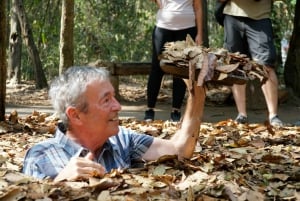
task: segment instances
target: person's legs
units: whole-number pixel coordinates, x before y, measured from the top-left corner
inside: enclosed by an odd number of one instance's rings
[[[244,32],[244,25],[243,18],[237,18],[230,16],[226,15],[224,22],[224,46],[228,51],[233,52],[239,52],[243,54],[249,55],[248,50],[247,40],[246,40]],[[236,105],[238,113],[238,114],[235,120],[239,123],[247,123],[247,119],[246,100],[246,84],[243,85],[233,84],[232,88],[232,92]]]
[[[152,52],[153,50],[152,57],[152,67],[149,76],[147,86],[147,106],[150,108],[154,108],[156,104],[157,97],[160,89],[162,78],[164,74],[164,73],[161,69],[159,63],[158,55],[160,54],[164,42],[163,39],[163,30],[156,27],[155,27],[153,31],[152,38]]]
[[[268,117],[271,125],[276,126],[281,126],[283,125],[282,121],[278,118],[277,114],[278,106],[278,81],[276,73],[274,69],[274,65],[276,60],[276,50],[273,41],[273,31],[271,21],[268,19],[261,20],[248,20],[247,27],[247,35],[249,47],[251,54],[252,59],[266,66],[268,74],[268,78],[266,82],[262,85],[262,89],[266,102],[269,114]]]
[[[164,75],[164,73],[160,67],[160,62],[158,58],[159,54],[162,52],[164,44],[169,40],[170,40],[172,31],[167,30],[156,27],[155,26],[153,31],[152,38],[152,52],[153,50],[152,57],[152,67],[148,78],[147,89],[147,103],[148,109],[145,113],[145,115],[144,119],[147,120],[153,120],[155,115],[154,110],[161,85],[161,82]]]
[[[178,109],[179,111],[181,107],[184,99],[186,90],[186,86],[184,82],[181,78],[173,77],[173,96],[172,105],[173,109]],[[197,33],[197,29],[196,27],[193,27],[182,30],[174,31],[174,41],[185,41],[188,33],[194,40],[195,38]]]
[[[180,110],[183,103],[183,100],[185,96],[186,86],[182,78],[174,77],[173,78],[173,85],[172,92],[173,96],[172,101],[172,110],[170,116],[172,121],[180,121],[181,117],[181,113]]]
[[[265,84],[262,85],[262,90],[265,97],[266,102],[269,113],[269,119],[271,119],[275,116],[277,115],[278,103],[278,80],[274,69],[272,68],[268,68],[268,73],[269,77],[265,83]]]
[[[300,128],[300,120],[296,122],[295,121],[294,126],[299,126]]]
[[[181,117],[180,109],[181,109],[185,95],[186,89],[186,85],[182,79],[177,77],[173,77],[172,99],[172,111],[170,115],[171,116],[171,120],[175,121],[179,121]],[[197,33],[197,29],[196,27],[192,27],[187,29],[182,30],[174,31],[174,41],[181,41],[186,40],[187,34],[189,34],[194,40],[195,38]]]
[[[246,104],[246,84],[241,85],[237,84],[234,84],[232,87],[232,92],[236,105],[239,115],[244,116],[242,117],[247,117]]]
[[[185,97],[186,86],[182,78],[174,77],[173,78],[173,87],[172,91],[173,95],[173,100],[172,105],[173,109],[180,109],[182,105],[184,97]]]

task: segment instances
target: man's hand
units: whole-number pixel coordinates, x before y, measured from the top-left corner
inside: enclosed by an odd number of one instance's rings
[[[86,179],[90,177],[101,177],[105,174],[105,170],[103,166],[93,161],[93,157],[94,158],[92,153],[88,153],[86,157],[75,157],[71,158],[71,159],[67,165],[57,176],[54,180],[54,182],[57,182],[65,180],[69,181],[73,181],[81,179]]]

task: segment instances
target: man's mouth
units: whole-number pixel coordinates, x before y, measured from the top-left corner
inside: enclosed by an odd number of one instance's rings
[[[117,115],[116,117],[110,120],[111,121],[119,121],[119,117]]]

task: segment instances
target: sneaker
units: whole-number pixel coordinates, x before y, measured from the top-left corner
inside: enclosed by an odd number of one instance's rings
[[[247,117],[240,114],[236,117],[235,122],[236,122],[240,124],[244,124],[248,123],[248,118]]]
[[[300,126],[300,120],[296,122],[295,121],[294,126]]]
[[[172,113],[171,111],[170,117],[171,115],[171,120],[175,122],[176,122],[180,121],[181,117],[181,115],[180,111],[176,110],[175,109]]]
[[[145,111],[145,115],[144,120],[149,121],[153,121],[154,119],[155,113],[153,109],[149,109]]]
[[[270,125],[275,126],[279,126],[279,127],[283,126],[283,122],[279,119],[278,115],[277,115],[273,117],[268,121],[270,121]]]

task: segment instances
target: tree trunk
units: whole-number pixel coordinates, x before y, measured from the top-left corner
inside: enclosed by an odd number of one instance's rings
[[[21,33],[20,29],[20,25],[16,12],[15,4],[16,6],[16,0],[12,0],[12,4],[10,21],[10,25],[9,46],[9,56],[7,74],[7,78],[9,82],[10,85],[16,85],[20,83],[21,77],[21,57],[22,43],[22,39],[20,33]]]
[[[43,70],[41,61],[39,55],[39,53],[33,39],[33,36],[31,28],[27,20],[26,15],[23,4],[22,5],[22,0],[16,0],[17,5],[14,5],[20,23],[23,41],[27,47],[28,53],[33,63],[34,71],[35,75],[36,87],[38,89],[40,89],[48,87],[47,81]]]
[[[63,0],[62,6],[61,21],[60,45],[60,59],[59,72],[60,74],[69,67],[73,65],[74,59],[73,37],[74,21],[74,0]]]
[[[204,47],[209,47],[208,29],[208,7],[207,0],[202,0],[203,10],[202,8],[203,16],[203,43]]]
[[[285,83],[287,88],[291,88],[295,95],[299,97],[300,97],[300,56],[299,58],[300,52],[300,0],[297,0],[295,8],[294,28],[290,42],[290,45],[288,53],[284,71],[284,75]]]
[[[6,88],[6,71],[7,67],[6,56],[6,37],[7,32],[6,27],[7,29],[6,22],[6,2],[7,1],[4,0],[0,1],[0,28],[1,26],[0,33],[0,121],[4,121],[5,119],[5,106]]]

